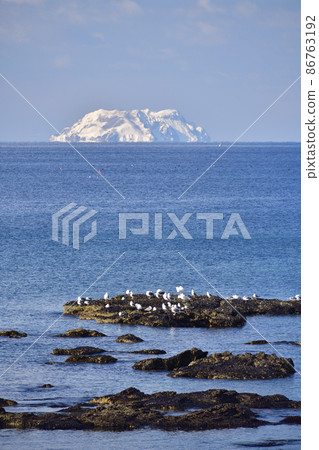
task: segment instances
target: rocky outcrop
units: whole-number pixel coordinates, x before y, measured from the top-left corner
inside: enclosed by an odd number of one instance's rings
[[[2,336],[12,338],[20,338],[28,336],[26,335],[28,334],[23,332],[21,333],[15,330],[6,330],[4,331],[0,331],[0,336]]]
[[[105,337],[106,335],[102,333],[95,330],[91,330],[80,328],[78,329],[68,330],[66,333],[58,335],[58,337],[73,338],[96,337]]]
[[[70,363],[89,363],[104,364],[113,363],[117,361],[118,360],[110,355],[92,356],[88,356],[82,355],[80,356],[71,356],[67,358],[65,362]]]
[[[175,377],[188,377],[195,378],[218,379],[224,378],[227,379],[264,379],[281,378],[289,376],[295,373],[294,365],[292,359],[288,358],[279,357],[274,354],[266,354],[262,352],[255,354],[248,353],[235,355],[228,352],[217,353],[193,362],[186,366],[172,371],[168,376]]]
[[[167,358],[153,358],[144,360],[137,362],[133,365],[133,369],[137,370],[156,371],[168,371],[189,365],[190,363],[201,359],[206,357],[208,352],[204,352],[196,348],[192,348],[191,350],[187,350],[180,353],[174,356]]]
[[[116,338],[116,342],[121,343],[134,343],[143,342],[143,339],[140,338],[132,334],[125,334],[127,335],[123,335]]]
[[[274,344],[279,344],[296,345],[301,345],[301,342],[297,341],[284,341],[286,340],[279,341],[269,342],[265,340],[254,340],[256,341],[246,342],[245,345],[257,345]]]
[[[6,399],[2,398],[0,398],[0,407],[9,406],[14,406],[18,404],[16,401]]]
[[[76,356],[83,355],[89,355],[93,354],[104,353],[105,351],[104,349],[88,346],[80,346],[82,347],[78,347],[69,349],[57,348],[52,351],[51,354],[56,355],[72,355]]]
[[[166,354],[166,351],[158,349],[151,349],[147,350],[148,349],[144,350],[139,350],[127,352],[127,353],[136,354]]]
[[[39,388],[53,388],[54,386],[50,384],[46,384],[39,386]]]
[[[140,309],[130,305],[131,298],[121,295],[116,296],[107,301],[101,300],[94,301],[89,305],[79,305],[75,302],[69,302],[64,305],[64,313],[76,316],[81,319],[88,320],[92,319],[100,323],[112,323],[150,326],[155,327],[204,327],[209,328],[242,327],[246,322],[245,317],[251,315],[270,314],[274,315],[291,314],[300,314],[301,306],[301,301],[288,301],[260,299],[253,299],[248,301],[238,300],[227,300],[217,297],[196,296],[186,301],[181,301],[175,296],[171,303],[175,305],[181,304],[172,312],[168,306],[166,310],[162,310],[163,299],[149,299],[146,295],[138,294],[134,296],[134,302],[140,305]],[[152,305],[152,311],[146,310]]]
[[[159,392],[152,394],[146,394],[134,388],[129,388],[119,393],[96,398],[91,401],[91,407],[81,404],[66,408],[57,413],[45,414],[19,413],[10,413],[0,409],[0,428],[19,428],[23,429],[32,428],[51,430],[61,429],[66,430],[85,430],[126,431],[147,427],[166,430],[182,430],[186,431],[246,427],[253,428],[271,423],[259,418],[256,409],[300,409],[300,402],[295,402],[281,395],[264,396],[248,393],[241,393],[220,389],[178,394],[174,392]],[[175,415],[167,414],[168,411],[175,411],[180,413]],[[291,423],[297,419],[290,419]]]

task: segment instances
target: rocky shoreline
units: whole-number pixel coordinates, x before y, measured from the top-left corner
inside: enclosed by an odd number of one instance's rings
[[[242,427],[254,428],[274,423],[260,419],[256,409],[300,409],[300,402],[290,400],[282,395],[271,395],[263,396],[252,393],[240,393],[223,389],[217,389],[179,394],[175,392],[157,392],[153,394],[146,394],[133,387],[116,394],[94,398],[89,403],[79,404],[63,409],[56,413],[39,414],[6,412],[3,406],[13,405],[9,400],[0,399],[0,428],[13,428],[28,429],[33,428],[47,430],[86,430],[127,431],[146,427],[165,430],[183,430],[187,431],[217,429],[226,429]],[[275,424],[293,424],[300,423],[300,415],[290,416],[290,415]]]
[[[119,295],[107,300],[102,299],[93,301],[86,305],[79,305],[75,302],[67,302],[63,308],[64,314],[77,316],[81,320],[96,320],[97,323],[142,325],[156,327],[200,327],[211,328],[242,327],[246,322],[246,317],[254,315],[299,315],[301,311],[301,301],[296,300],[284,301],[276,299],[252,299],[248,301],[237,299],[226,300],[219,297],[196,296],[182,302],[175,296],[171,302],[177,305],[182,303],[181,309],[172,312],[167,309],[163,311],[163,300],[156,298],[149,299],[146,295],[138,294],[134,296],[134,301],[128,296]],[[137,310],[136,304],[139,305]]]

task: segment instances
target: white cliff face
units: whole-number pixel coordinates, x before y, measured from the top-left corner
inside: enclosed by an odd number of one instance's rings
[[[186,121],[177,110],[169,109],[156,112],[150,111],[149,109],[125,111],[115,110],[105,110],[101,109],[87,114],[72,126],[65,128],[59,136],[52,135],[49,140],[59,142],[168,142],[209,142],[210,138],[203,128],[195,125]]]

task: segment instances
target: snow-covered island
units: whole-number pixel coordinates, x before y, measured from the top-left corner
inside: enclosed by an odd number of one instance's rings
[[[53,135],[50,138],[51,141],[62,142],[94,142],[98,143],[105,142],[209,142],[210,138],[203,128],[185,120],[183,116],[176,110],[170,109],[155,112],[148,109],[127,111],[123,110],[107,110],[101,109],[87,114],[73,125],[62,130],[61,134],[57,136]]]

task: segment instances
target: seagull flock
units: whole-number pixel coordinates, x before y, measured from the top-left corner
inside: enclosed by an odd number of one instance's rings
[[[187,301],[197,297],[197,295],[192,288],[191,292],[191,296],[185,295],[183,286],[176,286],[177,295],[173,295],[160,289],[159,289],[154,293],[151,291],[146,291],[146,296],[150,299],[163,299],[164,301],[161,306],[161,310],[167,312],[172,312],[174,315],[179,312],[187,310],[188,306],[185,304],[181,304],[178,300],[182,301]],[[142,305],[134,302],[134,296],[132,290],[126,290],[126,295],[121,298],[122,300],[126,300],[130,299],[129,303],[130,307],[134,308],[139,311],[143,310]],[[247,301],[260,298],[256,293],[251,297],[245,296],[241,297],[235,294],[225,300],[242,300]],[[90,305],[95,301],[90,297],[78,297],[77,302],[78,306]],[[154,306],[150,305],[143,309],[147,312],[156,311],[158,308]],[[298,294],[293,297],[290,297],[289,300],[301,300],[301,295]],[[104,299],[106,302],[109,298],[109,294],[107,291],[104,295]],[[206,297],[211,299],[212,295],[208,292],[206,292]],[[125,315],[125,312],[119,312],[119,316]],[[105,306],[107,310],[110,306],[108,302]]]
[[[150,305],[143,309],[142,304],[134,302],[134,296],[132,290],[126,290],[126,295],[121,298],[123,300],[130,300],[129,305],[139,311],[142,310],[149,312],[159,310],[157,309],[167,312],[171,312],[175,315],[176,313],[184,311],[188,309],[188,305],[182,304],[181,302],[189,300],[197,296],[193,289],[191,291],[191,296],[185,295],[184,293],[184,289],[181,285],[176,287],[177,295],[174,295],[168,292],[163,291],[162,289],[158,289],[155,293],[151,291],[146,291],[146,296],[150,299],[160,299],[164,300],[160,308]],[[92,298],[88,297],[77,297],[77,303],[79,306],[90,305],[94,302]],[[104,299],[106,302],[109,298],[109,294],[107,291],[104,295]],[[209,298],[213,297],[208,291],[205,295]],[[105,306],[106,310],[111,306],[108,302]],[[119,316],[125,315],[125,312],[119,312]]]

